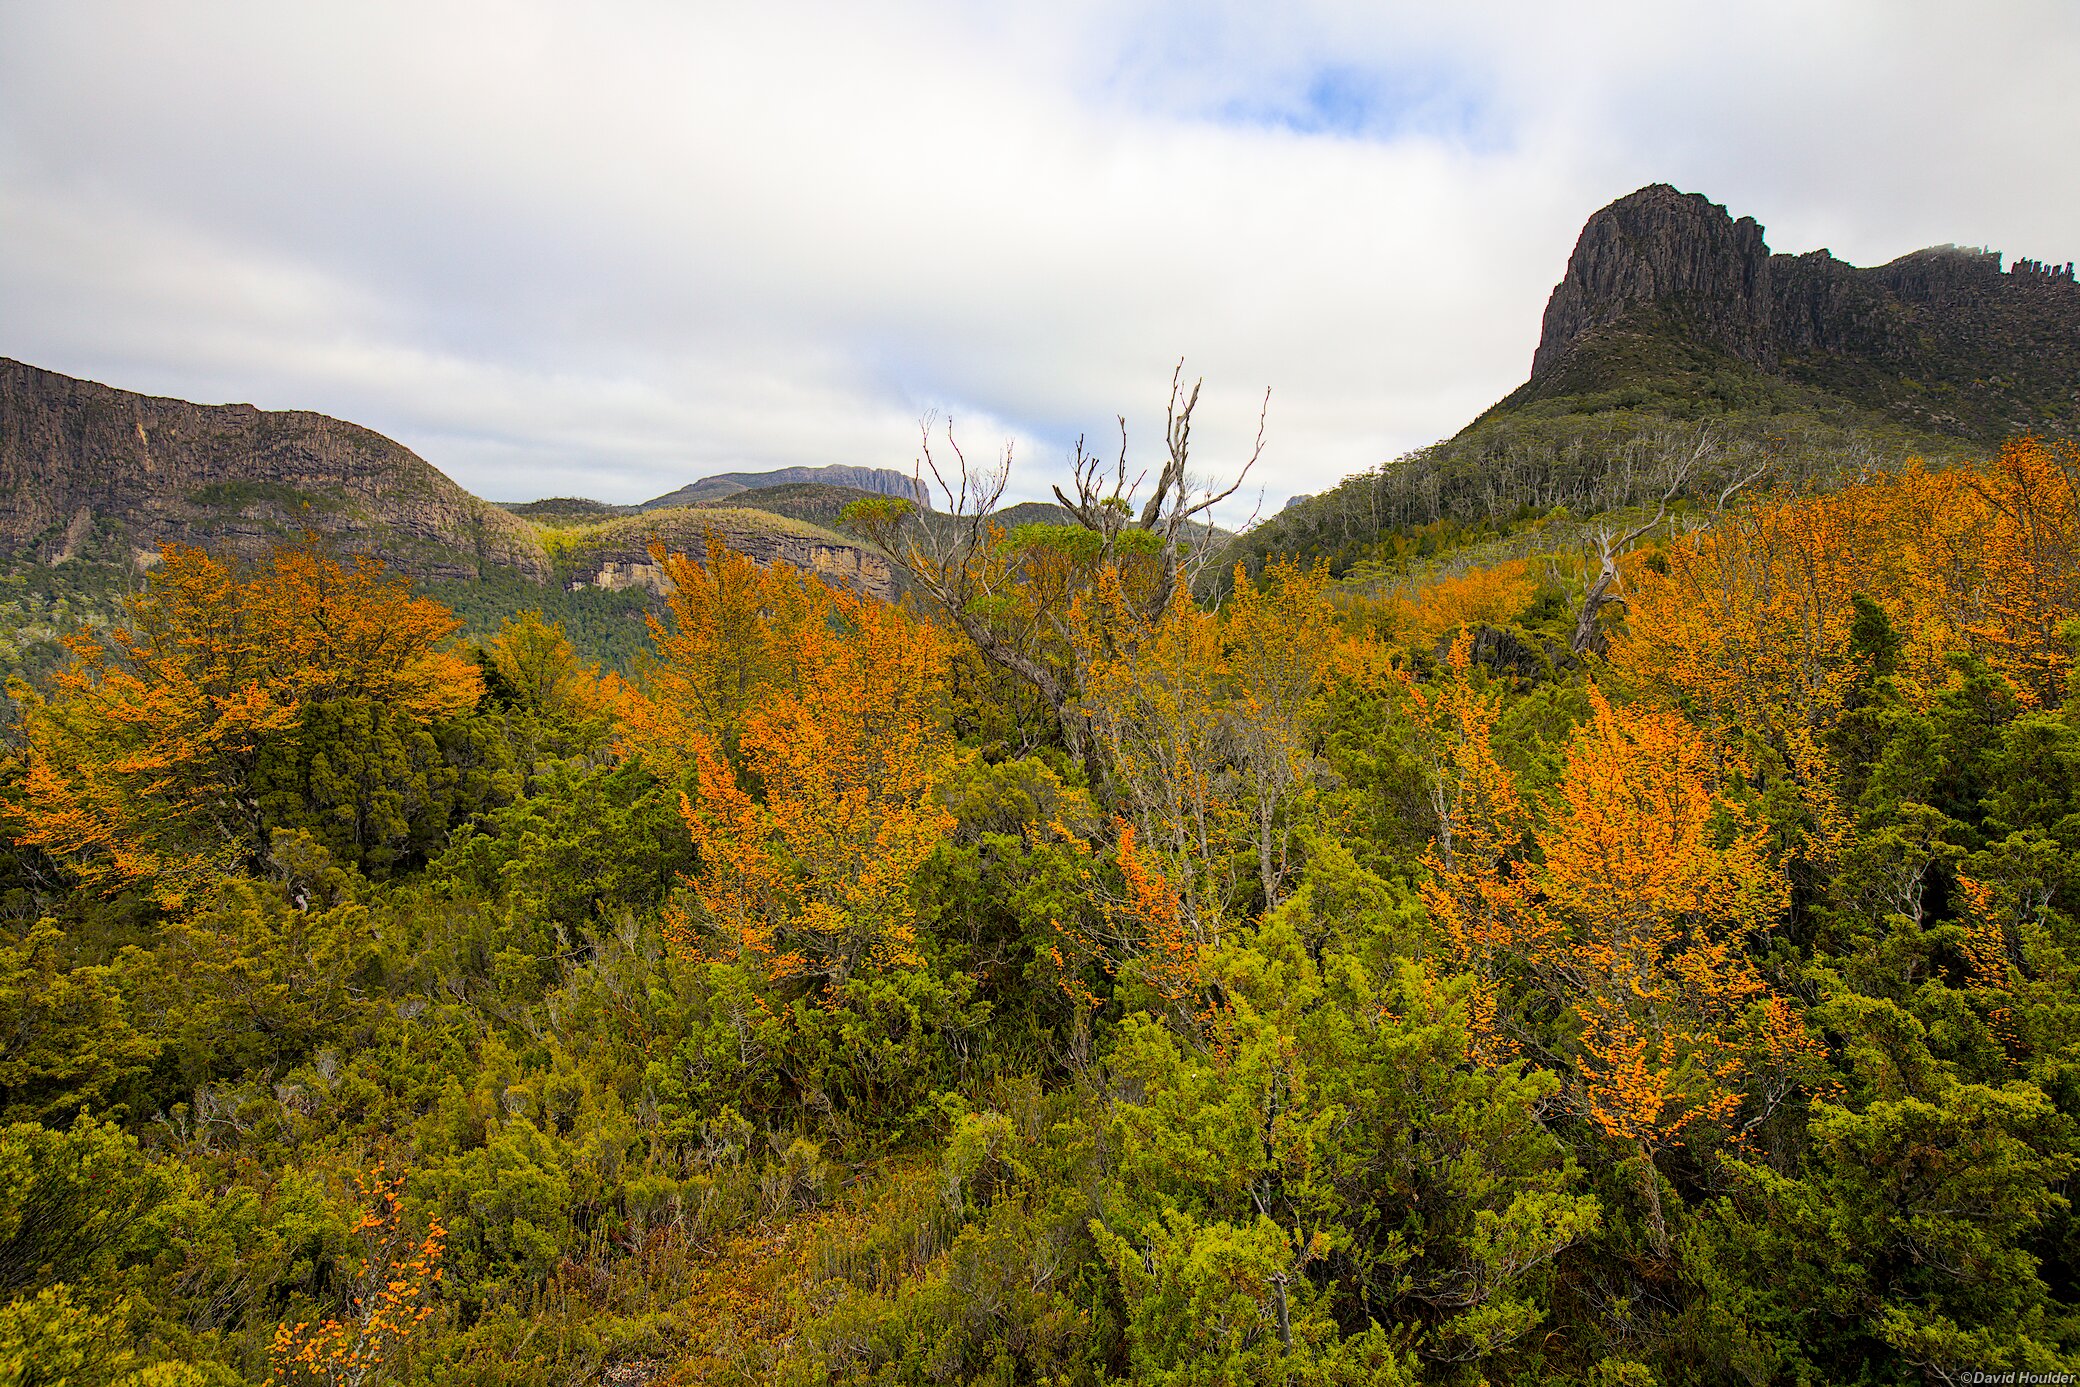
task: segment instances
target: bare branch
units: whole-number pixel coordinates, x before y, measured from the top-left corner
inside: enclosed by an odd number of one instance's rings
[[[1748,473],[1733,481],[1720,492],[1714,507],[1715,512],[1723,511],[1726,505],[1734,496],[1759,479],[1769,470],[1770,463],[1766,460]]]

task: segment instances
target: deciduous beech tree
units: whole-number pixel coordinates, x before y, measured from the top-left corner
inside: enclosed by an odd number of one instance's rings
[[[1501,909],[1509,894],[1511,865],[1530,826],[1529,811],[1511,775],[1496,757],[1492,739],[1503,691],[1480,682],[1470,662],[1470,639],[1462,632],[1449,649],[1445,676],[1426,686],[1397,670],[1397,678],[1420,730],[1417,741],[1430,799],[1435,834],[1425,860],[1431,871],[1422,891],[1433,921],[1444,935],[1456,964],[1472,973],[1475,985],[1467,1001],[1470,1038],[1485,1059],[1496,1063],[1517,1053],[1517,1042],[1507,1034],[1499,1006],[1503,973],[1510,960],[1513,938]]]
[[[1228,671],[1219,619],[1184,597],[1170,604],[1152,626],[1145,624],[1112,572],[1102,573],[1094,591],[1075,599],[1071,626],[1084,689],[1081,706],[1096,741],[1103,750],[1123,817],[1138,828],[1140,848],[1151,855],[1180,892],[1186,930],[1202,940],[1217,931],[1234,894],[1233,860],[1241,818],[1229,765]]]
[[[1453,651],[1452,677],[1411,697],[1428,730],[1439,825],[1424,897],[1456,963],[1476,977],[1469,1019],[1490,1056],[1520,1055],[1565,1068],[1578,1109],[1606,1136],[1636,1152],[1656,1245],[1668,1247],[1653,1157],[1705,1129],[1726,1132],[1752,1127],[1786,1098],[1813,1066],[1814,1052],[1792,1009],[1757,970],[1746,945],[1774,924],[1788,906],[1788,884],[1768,853],[1766,830],[1717,789],[1720,773],[1703,737],[1674,711],[1616,709],[1591,686],[1592,720],[1576,734],[1554,802],[1538,814],[1526,805],[1491,749],[1494,703],[1469,684],[1463,641]],[[1559,1033],[1547,1040],[1535,1019],[1559,1015]]]
[[[1872,655],[1857,642],[1858,620],[1868,606],[1882,611],[1899,641],[1887,658],[1920,702],[1947,682],[1946,655],[1970,650],[2011,681],[2026,704],[2057,703],[2073,658],[2059,628],[2080,613],[2080,451],[2025,439],[2008,444],[1994,467],[1934,473],[1916,466],[1827,493],[1762,503],[1669,546],[1665,573],[1640,573],[1625,633],[1612,645],[1611,661],[1634,685],[1681,702],[1726,751],[1755,775],[1786,776],[1801,790],[1817,828],[1811,847],[1824,858],[1847,829],[1825,750],[1856,687],[1870,678]]]
[[[388,1176],[382,1163],[356,1180],[357,1201],[364,1207],[351,1232],[360,1245],[359,1265],[351,1274],[346,1302],[338,1315],[323,1320],[280,1324],[271,1345],[269,1387],[372,1387],[388,1379],[397,1356],[433,1311],[447,1232],[437,1217],[428,1221],[422,1238],[412,1237],[403,1208],[405,1175]]]
[[[2009,676],[2025,702],[2051,707],[2062,700],[2074,652],[2060,629],[2080,615],[2080,443],[2052,444],[2028,437],[2005,445],[1994,469],[1957,479],[1987,510],[1981,550],[1985,593],[1966,629],[1996,669]]]
[[[1256,850],[1265,910],[1277,908],[1296,864],[1292,860],[1294,801],[1313,781],[1321,715],[1320,701],[1334,680],[1346,672],[1352,662],[1327,595],[1328,571],[1325,563],[1304,569],[1289,560],[1269,565],[1261,588],[1248,582],[1238,566],[1233,593],[1222,617],[1231,689],[1233,751]]]
[[[949,649],[944,636],[885,603],[835,590],[780,563],[764,570],[712,540],[706,562],[668,556],[673,627],[659,630],[660,661],[632,705],[631,728],[644,754],[691,767],[695,788],[681,799],[684,818],[701,860],[691,886],[697,908],[672,915],[667,930],[681,950],[756,961],[772,984],[796,980],[836,987],[863,969],[916,963],[911,881],[953,822],[935,797],[953,755],[941,708]]]
[[[1067,748],[1101,781],[1104,767],[1084,720],[1082,671],[1074,660],[1070,610],[1075,599],[1109,583],[1116,612],[1152,629],[1179,599],[1188,601],[1193,579],[1213,557],[1217,533],[1207,517],[1212,508],[1235,493],[1263,453],[1268,389],[1252,452],[1225,486],[1202,484],[1191,472],[1191,433],[1202,382],[1185,387],[1179,362],[1167,404],[1164,449],[1152,491],[1141,492],[1148,472],[1130,467],[1123,415],[1119,455],[1110,465],[1078,439],[1073,455],[1071,488],[1053,492],[1074,523],[1003,526],[996,517],[1009,480],[1012,456],[1008,446],[993,464],[971,464],[947,427],[947,463],[933,453],[930,420],[923,429],[919,474],[929,473],[947,513],[919,516],[907,501],[869,500],[848,508],[844,521],[885,549],[941,613],[992,663],[1031,686],[1053,714]]]
[[[1715,789],[1719,775],[1703,739],[1675,712],[1616,710],[1592,687],[1593,719],[1571,747],[1559,798],[1536,837],[1537,855],[1515,871],[1501,912],[1529,976],[1577,1018],[1575,1066],[1588,1116],[1608,1135],[1649,1155],[1677,1142],[1695,1125],[1727,1126],[1747,1098],[1771,1107],[1786,1095],[1785,1076],[1808,1046],[1786,1002],[1769,987],[1746,951],[1747,942],[1770,929],[1788,905],[1788,887],[1767,851],[1766,830]]]
[[[469,708],[481,692],[480,674],[448,642],[460,622],[368,557],[344,565],[311,544],[277,550],[269,562],[245,569],[186,546],[170,545],[144,592],[127,603],[124,623],[103,636],[74,639],[74,658],[45,697],[22,688],[24,773],[12,809],[24,826],[17,838],[67,863],[90,885],[105,890],[139,886],[168,909],[188,904],[224,872],[258,869],[266,849],[266,817],[255,779],[265,748],[294,730],[312,707],[352,702],[425,721]]]

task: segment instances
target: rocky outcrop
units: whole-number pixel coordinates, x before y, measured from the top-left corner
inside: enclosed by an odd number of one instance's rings
[[[571,534],[558,552],[559,577],[568,586],[623,590],[637,586],[661,597],[670,591],[670,584],[652,551],[658,546],[669,552],[698,555],[704,552],[711,532],[731,548],[766,567],[781,561],[830,583],[885,600],[894,600],[898,590],[895,572],[885,555],[833,532],[761,511],[700,507],[653,511]]]
[[[1755,371],[1820,390],[1918,429],[1985,441],[2026,430],[2064,436],[2080,435],[2080,291],[2067,264],[2021,259],[2003,273],[2001,253],[1947,246],[1918,251],[1873,269],[1852,266],[1821,250],[1795,256],[1769,253],[1761,226],[1697,195],[1657,183],[1592,214],[1548,303],[1529,384],[1515,399],[1584,394],[1637,384],[1621,375],[1653,354],[1612,348],[1621,336],[1706,350]]]
[[[312,530],[347,552],[369,552],[413,576],[441,579],[475,578],[492,569],[514,570],[538,582],[550,574],[545,554],[529,525],[470,494],[403,446],[366,428],[314,413],[261,411],[249,405],[208,406],[142,395],[0,359],[0,560],[41,564],[80,556],[92,547],[148,565],[168,540],[254,557]]]
[[[1593,330],[1622,321],[1638,307],[1652,304],[1675,312],[1697,340],[1759,365],[1772,364],[1770,258],[1761,227],[1751,218],[1732,219],[1723,208],[1696,194],[1684,194],[1665,184],[1654,184],[1605,207],[1586,222],[1563,278],[1550,297],[1533,366],[1534,377],[1553,366],[1573,343]]]
[[[642,504],[639,509],[647,511],[722,500],[744,491],[805,484],[840,487],[906,499],[925,511],[932,508],[930,492],[916,477],[893,470],[841,465],[817,467],[793,467],[764,472],[738,472],[713,475]]]

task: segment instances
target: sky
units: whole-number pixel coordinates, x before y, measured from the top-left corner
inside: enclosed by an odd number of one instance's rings
[[[647,3],[0,0],[0,355],[150,394],[321,411],[379,429],[494,501],[563,494],[635,502],[715,472],[835,463],[912,469],[926,418],[979,458],[1014,448],[1013,495],[1044,496],[1080,434],[1111,455],[1123,414],[1132,465],[1155,463],[1172,370],[1205,380],[1192,457],[1202,477],[1227,479],[1246,456],[1269,388],[1265,455],[1223,518],[1233,522],[1454,432],[1526,377],[1545,301],[1588,214],[1641,185],[1667,181],[1763,222],[1771,248],[1870,263],[1953,241],[2061,263],[2080,255],[2080,5],[2067,0],[1720,3],[1139,3]]]

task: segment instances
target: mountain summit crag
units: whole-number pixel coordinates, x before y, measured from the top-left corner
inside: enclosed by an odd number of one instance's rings
[[[1770,253],[1761,225],[1698,196],[1657,183],[1612,203],[1590,217],[1547,308],[1529,382],[1511,400],[1516,403],[1623,388],[1655,357],[1643,343],[1731,359],[1761,373],[1823,391],[1917,429],[1988,442],[2025,430],[2067,436],[2080,432],[2080,292],[2071,265],[2020,259],[2004,273],[2001,253],[1946,246],[1917,251],[1876,268],[1857,268],[1821,250],[1795,256]]]
[[[1553,370],[1575,343],[1592,331],[1624,322],[1643,305],[1659,307],[1683,318],[1697,340],[1757,365],[1774,365],[1769,254],[1760,225],[1751,217],[1733,220],[1723,208],[1696,194],[1684,194],[1663,183],[1649,186],[1598,211],[1584,226],[1563,278],[1550,296],[1533,365],[1533,378]]]

